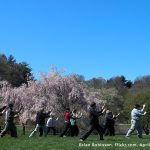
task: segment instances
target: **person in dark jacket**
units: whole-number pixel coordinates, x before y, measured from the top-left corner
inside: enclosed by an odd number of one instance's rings
[[[22,106],[19,110],[20,111],[13,111],[13,103],[9,103],[8,106],[7,111],[6,109],[5,122],[5,126],[1,133],[0,132],[0,137],[2,137],[8,132],[10,132],[11,136],[11,137],[15,137],[16,139],[17,135],[17,132],[16,127],[14,123],[14,119],[17,114],[22,110]]]
[[[88,138],[88,136],[92,133],[94,129],[96,129],[100,136],[100,140],[104,140],[103,137],[103,129],[99,124],[99,116],[103,115],[104,111],[105,113],[105,108],[104,108],[105,106],[102,107],[101,111],[97,111],[96,108],[96,103],[94,102],[92,102],[89,109],[89,116],[90,122],[90,126],[88,130],[84,135],[80,137],[80,141],[83,141]]]
[[[40,132],[40,136],[44,135],[43,134],[43,130],[44,132],[45,137],[46,135],[46,130],[45,123],[45,119],[49,117],[50,110],[48,113],[44,113],[44,109],[42,109],[37,113],[36,120],[36,126],[32,133],[28,136],[31,137],[32,137],[37,133],[38,129]]]
[[[113,111],[107,110],[106,113],[105,123],[104,127],[104,131],[105,135],[115,136],[115,121],[120,114],[119,112],[117,115],[115,115],[111,112]]]

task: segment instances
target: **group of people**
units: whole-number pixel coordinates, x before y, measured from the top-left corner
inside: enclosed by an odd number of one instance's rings
[[[51,111],[50,111],[46,113],[44,113],[44,109],[41,109],[37,114],[36,119],[36,123],[35,128],[31,133],[29,136],[29,137],[33,137],[38,131],[40,132],[40,136],[42,136],[44,132],[44,136],[48,136],[46,135],[50,132],[51,128],[53,131],[53,135],[56,135],[56,129],[55,125],[56,127],[56,120],[57,122],[58,118],[56,118],[54,113]],[[45,125],[45,121],[47,118],[47,122]]]
[[[42,136],[44,131],[44,136],[47,136],[51,129],[52,131],[53,129],[53,135],[56,135],[56,122],[58,119],[58,117],[56,117],[55,113],[51,111],[50,111],[46,113],[44,113],[44,109],[42,109],[37,113],[36,120],[36,124],[35,128],[31,133],[29,136],[29,137],[33,137],[38,131],[40,132],[40,136]],[[62,137],[68,135],[70,131],[70,135],[73,136],[78,136],[79,132],[79,129],[76,123],[76,119],[80,119],[82,117],[82,113],[76,111],[78,110],[74,109],[71,113],[68,107],[64,115],[65,124],[65,128],[61,134],[60,133],[60,137]],[[45,124],[45,120],[47,119],[47,121]]]
[[[87,131],[88,132],[86,132],[80,137],[80,141],[83,141],[88,138],[88,136],[92,133],[94,129],[97,130],[98,133],[100,137],[100,140],[104,140],[103,136],[107,131],[107,133],[111,135],[109,136],[114,136],[115,134],[115,129],[114,127],[116,118],[120,115],[120,113],[116,115],[113,114],[110,110],[106,110],[105,105],[103,105],[100,111],[96,109],[96,103],[94,102],[92,102],[89,109],[89,113],[90,125]],[[103,126],[99,124],[99,117],[103,115],[104,115],[105,111],[106,111],[106,115],[104,127]]]
[[[102,106],[100,110],[97,110],[96,102],[92,102],[88,110],[89,112],[89,127],[87,131],[80,137],[80,141],[82,141],[86,140],[91,133],[95,130],[97,131],[100,137],[100,140],[104,140],[103,136],[106,135],[114,136],[115,134],[115,120],[117,119],[120,114],[114,115],[112,111],[106,109],[105,105]],[[50,111],[46,113],[45,114],[44,109],[39,109],[41,110],[37,113],[36,120],[35,128],[34,129],[29,136],[30,138],[34,136],[37,132],[40,132],[40,136],[42,136],[44,132],[44,136],[47,136],[51,129],[52,131],[53,129],[53,135],[56,135],[56,123],[58,119],[58,118],[54,112]],[[69,108],[67,108],[64,114],[64,127],[63,131],[59,134],[60,137],[64,137],[70,134],[70,136],[78,136],[79,134],[79,129],[76,121],[82,117],[82,113],[77,111],[75,108],[72,112]],[[3,137],[8,131],[12,137],[17,137],[17,132],[16,127],[14,123],[14,118],[18,116],[16,115],[22,110],[22,106],[16,113],[13,109],[13,103],[9,103],[8,106],[3,106],[5,107],[0,108],[0,116],[5,110],[5,125],[3,129],[0,133],[0,137]],[[128,139],[134,131],[135,130],[137,130],[139,139],[140,138],[142,138],[142,132],[143,128],[142,123],[142,116],[146,115],[146,113],[144,110],[146,105],[144,104],[142,108],[139,104],[136,104],[131,112],[131,126],[126,135]],[[105,114],[105,121],[104,125],[100,125],[99,122],[99,117],[103,115]],[[47,123],[46,121],[47,118]]]

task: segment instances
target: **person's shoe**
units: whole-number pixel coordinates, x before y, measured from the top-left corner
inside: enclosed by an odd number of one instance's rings
[[[85,140],[81,139],[80,138],[80,142],[83,142]]]
[[[129,136],[125,136],[125,138],[130,139],[130,137]]]
[[[65,135],[62,137],[67,137]]]

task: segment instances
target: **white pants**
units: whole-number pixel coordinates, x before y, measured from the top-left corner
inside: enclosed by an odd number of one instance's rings
[[[138,136],[140,138],[142,138],[142,124],[141,120],[131,120],[131,126],[126,135],[128,138],[131,134],[132,133],[136,130],[137,130]]]
[[[39,128],[42,128],[44,132],[44,135],[46,135],[46,129],[45,125],[41,125],[37,124],[35,128],[32,132],[29,137],[32,137],[38,132]]]

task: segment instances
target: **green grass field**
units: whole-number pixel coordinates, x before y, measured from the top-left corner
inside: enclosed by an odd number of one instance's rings
[[[24,135],[26,136],[19,136],[19,138],[17,139],[12,138],[8,136],[6,136],[2,138],[0,138],[0,150],[82,150],[89,150],[91,149],[96,150],[101,149],[101,150],[105,149],[112,150],[121,150],[125,149],[130,150],[130,149],[134,150],[149,150],[150,148],[150,136],[144,136],[144,139],[139,139],[135,136],[133,136],[129,139],[127,139],[123,136],[118,136],[118,135],[114,137],[105,137],[105,139],[104,141],[100,141],[98,135],[91,135],[86,141],[82,142],[79,141],[79,138],[75,137],[74,138],[70,137],[61,138],[57,136],[54,136],[50,135],[46,138],[44,137],[40,137],[36,136],[32,138],[28,138],[28,135]]]

